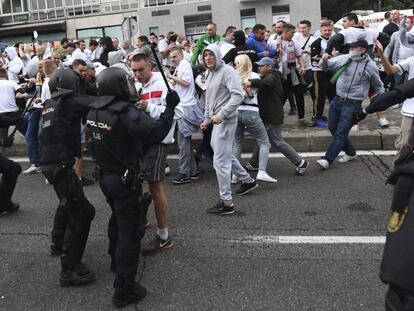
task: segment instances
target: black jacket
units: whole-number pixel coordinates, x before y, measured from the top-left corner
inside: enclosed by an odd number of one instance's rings
[[[257,72],[257,66],[255,62],[259,61],[258,55],[257,54],[255,50],[249,47],[246,43],[246,39],[243,31],[237,31],[234,33],[234,37],[235,41],[234,42],[235,48],[231,49],[223,58],[223,60],[226,64],[230,63],[234,63],[235,58],[239,55],[243,55],[243,54],[247,55],[250,59],[252,63],[254,72]]]
[[[265,125],[267,124],[274,125],[279,125],[283,124],[284,115],[282,97],[283,99],[283,75],[278,71],[273,69],[261,78],[263,79],[251,79],[252,87],[258,89],[258,103],[259,107],[260,115]]]

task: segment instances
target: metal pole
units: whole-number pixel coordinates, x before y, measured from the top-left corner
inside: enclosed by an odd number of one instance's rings
[[[378,0],[378,11],[381,12],[382,8],[382,1],[380,0]]]

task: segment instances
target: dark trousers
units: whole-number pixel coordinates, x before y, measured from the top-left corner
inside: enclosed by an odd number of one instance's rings
[[[313,82],[314,80],[313,88],[311,89],[312,95],[314,99],[313,104],[313,117],[316,119],[321,119],[323,115],[325,103],[327,97],[329,102],[335,97],[336,93],[335,87],[329,82],[330,76],[329,74],[323,71],[314,71],[313,73],[314,77]]]
[[[282,102],[285,103],[290,93],[293,93],[294,97],[295,97],[298,114],[298,119],[303,119],[305,111],[304,104],[305,106],[304,97],[305,86],[301,84],[294,86],[292,84],[291,77],[290,73],[287,77],[287,80],[284,80],[284,92],[285,98],[283,98]]]
[[[58,247],[62,247],[63,253],[61,260],[62,270],[73,270],[76,265],[80,263],[84,252],[90,230],[90,226],[95,214],[95,209],[85,196],[83,190],[82,186],[71,164],[63,167],[61,164],[42,165],[42,172],[52,185],[59,199],[59,204],[55,214],[52,235],[52,243]]]
[[[116,269],[116,274],[114,284],[115,291],[126,291],[130,290],[136,275],[141,247],[141,241],[145,232],[144,226],[147,209],[150,202],[144,202],[143,197],[136,192],[131,191],[122,181],[120,174],[108,173],[102,172],[100,179],[100,186],[111,208],[112,214],[108,226],[109,248],[109,253],[112,259],[112,264]]]
[[[21,166],[17,163],[5,157],[4,155],[0,154],[0,172],[2,175],[0,187],[0,213],[5,210],[9,208],[11,204],[11,200],[17,181],[18,176],[21,172]]]

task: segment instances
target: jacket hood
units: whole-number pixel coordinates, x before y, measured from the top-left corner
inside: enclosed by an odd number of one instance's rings
[[[12,60],[18,57],[16,49],[13,47],[7,47],[5,50],[5,51],[8,55],[10,58],[10,60]]]
[[[110,66],[115,64],[117,63],[121,63],[123,61],[124,57],[123,51],[121,50],[117,50],[119,51],[113,51],[108,53],[108,63]]]
[[[234,32],[234,40],[235,38],[234,45],[237,47],[242,45],[245,44],[246,40],[246,39],[245,35],[243,31],[239,30],[239,31]]]
[[[203,64],[204,64],[206,68],[208,68],[204,60],[204,55],[206,51],[211,51],[215,55],[216,63],[215,67],[210,71],[214,71],[218,69],[222,66],[224,62],[223,63],[221,52],[219,46],[216,44],[210,44],[204,49],[203,54]]]

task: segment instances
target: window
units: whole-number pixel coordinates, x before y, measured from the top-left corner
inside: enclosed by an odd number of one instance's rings
[[[11,5],[10,0],[1,0],[1,4],[3,12],[3,14],[11,13]]]
[[[170,15],[170,10],[160,10],[156,11],[152,11],[151,14],[153,17],[156,16],[161,16]]]
[[[212,6],[210,5],[204,5],[202,6],[198,6],[197,8],[199,12],[206,11],[210,11],[212,10]]]
[[[204,14],[194,15],[188,16],[184,16],[185,36],[190,40],[192,40],[199,37],[207,32],[206,28],[209,23],[212,22],[212,15],[211,13],[208,13]]]
[[[278,20],[282,20],[288,22],[290,22],[290,9],[289,5],[280,5],[278,6],[272,6],[272,9],[273,23],[277,22]]]
[[[159,27],[149,27],[149,32],[148,32],[149,34],[154,33],[158,36],[159,34]]]
[[[77,30],[77,38],[82,39],[86,41],[90,38],[101,38],[105,36],[114,37],[118,38],[120,42],[122,39],[123,41],[123,36],[121,26],[110,26],[106,27],[93,28],[85,29],[81,29]]]
[[[240,10],[241,22],[241,29],[244,30],[245,28],[252,27],[256,24],[256,17],[255,8],[250,8],[252,9],[246,9]]]

